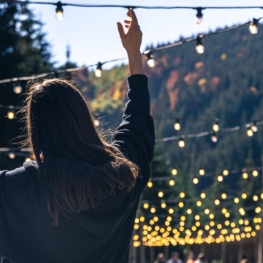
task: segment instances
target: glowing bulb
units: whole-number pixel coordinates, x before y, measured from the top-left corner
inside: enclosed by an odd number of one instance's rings
[[[158,197],[162,198],[164,195],[165,194],[161,191],[159,192],[158,193]]]
[[[196,203],[196,205],[200,207],[202,204],[202,203],[199,199]]]
[[[186,212],[188,213],[186,214],[191,214],[192,213],[192,209],[190,208],[188,208]]]
[[[234,200],[235,203],[239,203],[239,198],[237,197],[235,197]]]
[[[169,184],[170,186],[174,186],[175,185],[175,181],[171,179],[170,181],[169,179]]]
[[[171,172],[173,176],[176,176],[177,174],[177,169],[176,168],[172,168]]]
[[[246,193],[242,193],[241,197],[244,199],[248,198],[247,197],[247,194]]]
[[[156,208],[154,207],[153,206],[150,210],[151,213],[155,213],[156,212]]]
[[[14,159],[15,157],[15,153],[9,153],[8,155],[10,159]]]
[[[205,170],[202,168],[200,168],[199,171],[199,175],[202,176],[205,174]]]
[[[31,161],[31,158],[27,157],[25,160],[25,162]]]
[[[196,184],[198,184],[199,181],[197,177],[194,177],[193,179],[193,183]]]
[[[94,121],[93,119],[94,124],[96,127],[99,126],[100,123],[99,120],[95,119]]]
[[[154,187],[153,186],[153,182],[151,181],[150,180],[147,184],[148,188]]]
[[[162,209],[166,208],[166,203],[164,202],[161,203],[161,208],[164,208]]]
[[[18,82],[14,85],[13,89],[14,93],[19,94],[22,92],[22,87],[21,87],[19,82]]]
[[[254,18],[253,17],[253,21],[250,23],[249,30],[251,34],[257,34],[258,30],[258,20]]]
[[[226,176],[229,174],[228,170],[224,169],[226,170],[223,170],[223,175]]]
[[[180,130],[181,129],[180,120],[178,119],[176,119],[176,121],[174,125],[174,129],[176,130]]]
[[[178,205],[181,209],[184,205],[184,203],[183,202],[179,202]]]
[[[262,207],[256,207],[255,210],[256,213],[260,213],[262,209],[260,208]]]
[[[10,110],[11,111],[8,111],[7,115],[8,119],[14,119],[15,118],[15,114],[14,111]]]
[[[220,203],[220,201],[221,200],[217,199],[214,201],[215,205],[219,205]]]
[[[223,180],[223,176],[221,175],[220,174],[217,178],[218,182],[222,182]]]
[[[102,73],[102,63],[98,62],[97,67],[95,72],[95,76],[97,77],[101,77]]]
[[[202,12],[202,8],[200,7],[196,9],[197,11],[196,18],[197,16],[197,23],[198,25],[202,24],[203,21],[202,20],[203,16]]]
[[[200,195],[200,196],[202,199],[206,198],[206,195],[203,191]]]
[[[212,127],[212,128],[214,132],[218,132],[219,130],[219,121],[220,120],[216,119]]]
[[[185,194],[186,193],[182,192],[179,194],[180,198],[184,198],[185,196]]]
[[[62,20],[63,18],[63,12],[62,3],[59,1],[57,4],[56,12],[56,16],[58,20]]]
[[[257,123],[258,122],[254,121],[253,122],[250,127],[252,128],[250,129],[254,132],[257,132],[258,128],[257,127]]]
[[[185,143],[184,138],[185,137],[181,136],[178,142],[179,147],[181,148],[185,147]]]
[[[212,142],[216,143],[218,139],[217,136],[216,132],[212,132],[211,138]]]
[[[174,209],[172,208],[171,208],[167,211],[171,214],[175,213],[174,212]]]
[[[243,172],[242,176],[244,180],[245,179],[248,179],[248,175],[247,172]]]
[[[203,54],[205,49],[204,48],[203,43],[202,45],[201,37],[197,37],[196,48],[196,52],[199,54]]]
[[[149,52],[144,55],[146,55],[147,65],[150,67],[154,67],[155,65],[155,61],[151,52]]]
[[[255,169],[252,173],[253,176],[256,177],[258,176],[258,171],[256,170]]]
[[[148,209],[149,208],[149,204],[148,203],[144,203],[143,207],[145,208],[143,209]]]
[[[253,136],[253,132],[250,126],[249,128],[248,126],[247,131],[247,136],[252,137]]]
[[[255,195],[254,194],[253,199],[255,202],[258,201],[258,197],[259,196]]]

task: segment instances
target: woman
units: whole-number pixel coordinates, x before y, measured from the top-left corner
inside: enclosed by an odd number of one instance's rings
[[[55,79],[45,81],[32,87],[27,100],[26,115],[29,142],[36,161],[27,162],[21,167],[12,171],[1,171],[0,176],[0,256],[16,263],[77,263],[128,262],[129,247],[135,218],[140,196],[150,176],[149,164],[153,157],[154,139],[154,130],[153,121],[149,113],[150,103],[147,85],[147,78],[144,74],[140,49],[142,35],[134,12],[130,9],[129,13],[133,22],[125,21],[125,26],[129,29],[125,35],[121,22],[117,24],[122,43],[127,52],[130,70],[128,100],[121,124],[117,129],[112,139],[112,144],[108,144],[101,139],[94,126],[91,114],[81,94],[73,85],[66,81]]]

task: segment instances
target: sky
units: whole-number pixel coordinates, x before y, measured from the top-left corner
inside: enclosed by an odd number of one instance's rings
[[[52,46],[53,60],[57,62],[56,66],[63,65],[66,61],[66,51],[68,44],[71,52],[70,61],[77,63],[77,66],[90,65],[109,60],[126,57],[126,53],[122,46],[119,36],[116,23],[125,21],[127,9],[123,8],[87,8],[64,6],[64,17],[61,21],[56,19],[55,14],[55,10],[56,6],[50,5],[45,5],[29,4],[35,14],[44,24],[43,30],[47,35],[47,39]],[[146,46],[152,44],[172,42],[178,40],[180,36],[188,37],[227,26],[231,26],[235,24],[248,22],[254,18],[263,17],[263,9],[228,9],[218,10],[211,9],[203,10],[203,25],[197,25],[196,20],[196,10],[181,9],[161,10],[136,9],[135,11],[143,34],[143,39],[141,49],[142,53]],[[131,5],[164,6],[189,6],[193,7],[204,6],[262,6],[262,0],[223,0],[219,1],[197,0],[188,0],[180,1],[164,0],[160,1],[156,0],[121,0],[95,0],[91,1],[85,0],[68,0],[61,3],[96,4]],[[104,64],[104,68],[110,68],[115,65],[121,64],[122,62]],[[50,2],[50,0],[39,0],[42,2]]]

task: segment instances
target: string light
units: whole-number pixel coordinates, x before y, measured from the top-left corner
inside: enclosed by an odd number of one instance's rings
[[[16,82],[13,87],[13,90],[15,94],[20,94],[22,92],[22,88],[19,82]]]
[[[205,170],[201,167],[199,170],[199,175],[202,176],[205,174]]]
[[[200,24],[198,25],[202,24],[203,20],[202,22],[203,15],[202,12],[203,8],[199,7],[195,10],[197,10],[197,15],[196,13],[197,20],[197,24]]]
[[[62,4],[59,0],[57,3],[56,12],[56,17],[58,20],[62,20],[63,18],[63,11]]]
[[[258,128],[257,127],[257,123],[258,122],[254,121],[253,122],[251,125],[251,129],[254,133],[257,132]]]
[[[194,177],[193,179],[193,183],[196,184],[198,184],[199,180],[198,177]]]
[[[196,52],[199,54],[203,54],[205,49],[204,48],[204,47],[202,43],[202,39],[199,35],[196,40]]]
[[[255,177],[259,176],[258,175],[258,171],[257,170],[253,170],[252,175]]]
[[[185,147],[185,145],[184,136],[181,136],[178,142],[179,147],[181,148]]]
[[[148,66],[152,68],[153,67],[155,66],[155,61],[151,52],[147,52],[149,53],[145,53],[146,58],[146,62]]]
[[[218,139],[217,136],[216,132],[213,131],[211,137],[211,141],[215,143],[216,143]]]
[[[253,132],[250,126],[249,128],[248,126],[247,131],[247,136],[252,137],[253,136]]]
[[[147,184],[148,188],[152,188],[153,186],[153,182],[151,181],[150,180]]]
[[[219,130],[219,121],[220,120],[216,119],[212,127],[212,128],[214,132],[218,132]]]
[[[229,174],[229,171],[225,169],[224,171],[223,169],[223,175],[226,176]]]
[[[7,113],[7,118],[11,120],[15,118],[15,112],[13,110],[9,110]]]
[[[258,30],[258,19],[253,18],[253,21],[251,22],[249,26],[249,30],[251,34],[257,34]]]
[[[219,181],[217,182],[222,182],[223,180],[223,176],[222,175],[218,175],[217,180]]]
[[[96,120],[93,120],[95,126],[98,127],[100,124],[99,120],[95,119]]]
[[[243,179],[248,179],[248,173],[247,172],[243,172],[242,175]]]
[[[174,166],[174,168],[172,168],[171,173],[174,177],[175,176],[177,175],[177,170]]]
[[[101,77],[102,73],[102,65],[103,65],[100,61],[99,63],[98,61],[97,66],[95,73],[96,78],[97,77]]]
[[[176,130],[180,130],[181,129],[180,120],[181,119],[176,119],[176,121],[174,125],[174,129]]]
[[[8,155],[10,159],[14,159],[16,155],[14,155],[16,154],[12,152],[8,154]]]

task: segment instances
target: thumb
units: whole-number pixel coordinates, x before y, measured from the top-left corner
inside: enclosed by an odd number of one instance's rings
[[[122,24],[119,22],[117,22],[118,29],[121,40],[123,40],[125,38],[125,34]]]

